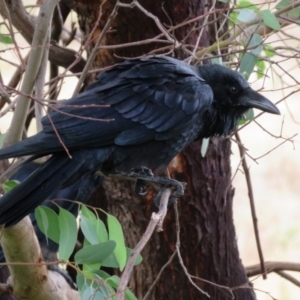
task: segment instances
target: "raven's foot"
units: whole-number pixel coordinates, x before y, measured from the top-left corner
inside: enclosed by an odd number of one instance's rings
[[[179,197],[183,196],[186,183],[175,180],[170,178],[162,177],[157,177],[158,181],[159,181],[160,187],[156,196],[154,199],[154,204],[158,207],[160,207],[161,196],[164,189],[166,188],[170,188],[172,189],[172,193],[169,199],[168,203],[168,207],[169,207],[175,203]]]
[[[147,194],[149,188],[147,184],[145,184],[145,182],[137,177],[136,179],[134,188],[137,195],[143,196]],[[138,169],[133,169],[130,175],[132,174],[136,175],[137,174],[148,177],[153,177],[154,175],[151,169],[150,169],[143,166]]]
[[[129,175],[125,175],[136,179],[135,184],[135,190],[137,194],[142,195],[147,194],[148,190],[148,186],[153,186],[158,193],[154,200],[155,205],[159,207],[161,195],[162,191],[166,188],[172,188],[172,194],[169,200],[168,206],[169,206],[176,202],[177,198],[182,197],[180,196],[184,195],[184,190],[186,183],[180,182],[176,180],[170,178],[164,177],[154,176],[151,170],[145,167],[141,167],[140,169],[134,169]]]

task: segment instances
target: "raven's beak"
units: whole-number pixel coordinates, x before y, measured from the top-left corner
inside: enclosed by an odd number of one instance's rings
[[[278,108],[269,100],[265,97],[250,88],[247,88],[239,98],[239,101],[240,105],[250,108],[256,108],[262,110],[262,111],[274,114],[280,114],[280,112]]]

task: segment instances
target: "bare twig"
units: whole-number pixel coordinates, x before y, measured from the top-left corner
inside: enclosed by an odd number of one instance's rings
[[[167,204],[172,191],[169,187],[163,190],[160,201],[160,208],[158,213],[153,213],[150,221],[146,230],[141,239],[132,251],[124,271],[120,279],[120,282],[117,291],[117,300],[123,300],[124,298],[125,291],[131,275],[136,259],[151,237],[156,227],[162,220],[166,214],[167,210]]]
[[[210,295],[206,292],[199,288],[197,284],[192,280],[192,276],[189,274],[187,269],[184,264],[180,251],[180,235],[179,216],[178,211],[176,203],[174,207],[175,212],[176,222],[176,237],[177,235],[176,242],[176,249],[180,264],[183,270],[191,284],[199,291],[203,294],[209,298],[210,298]]]
[[[73,93],[73,96],[77,95],[83,82],[99,50],[98,49],[110,26],[115,17],[116,17],[119,6],[118,7],[119,1],[120,0],[118,0],[114,7],[114,8],[109,17],[104,27],[101,32],[95,45],[91,53],[90,54],[85,66],[82,72],[78,82]],[[101,14],[101,12],[98,13]]]
[[[289,138],[285,138],[284,141],[279,144],[273,148],[262,155],[254,159],[256,160],[256,161],[267,155],[273,151],[278,148],[285,143],[289,141],[293,144],[294,147],[294,140],[293,142],[294,136],[295,138],[298,134],[297,133],[295,134]]]
[[[300,281],[295,278],[289,274],[288,274],[284,271],[275,271],[275,273],[276,273],[282,277],[289,281],[298,287],[300,287]]]
[[[240,137],[238,133],[236,133],[235,136],[238,142],[238,146],[242,163],[242,165],[245,175],[247,184],[249,200],[250,200],[250,205],[252,218],[254,229],[256,242],[260,261],[261,267],[261,271],[263,275],[263,278],[266,279],[266,271],[264,263],[263,252],[261,246],[258,227],[258,221],[255,208],[254,197],[252,186],[250,173],[249,170],[245,156],[245,151],[242,145],[242,143]]]
[[[266,270],[267,273],[279,271],[293,271],[300,272],[300,263],[283,262],[277,261],[268,261],[270,262],[265,262],[265,266]],[[249,278],[250,277],[256,276],[262,274],[260,264],[256,264],[256,265],[249,266],[245,268],[246,274]]]
[[[11,21],[13,25],[22,35],[29,44],[32,44],[33,36],[35,25],[33,19],[27,12],[23,4],[23,1],[19,0],[9,1],[5,0],[5,3],[9,11]],[[81,57],[73,50],[62,47],[57,44],[51,44],[50,47],[49,60],[58,65],[67,68],[68,66],[71,72],[81,72],[86,61]],[[8,18],[7,13],[2,1],[0,1],[0,13],[4,18]],[[57,2],[55,0],[54,4]]]
[[[47,69],[48,56],[49,52],[49,47],[48,47],[50,40],[50,27],[49,27],[46,34],[47,36],[45,43],[45,47],[44,48],[39,71],[37,77],[35,87],[35,93],[38,98],[43,98],[45,82],[45,78]],[[43,127],[42,126],[41,120],[45,113],[42,104],[36,101],[34,103],[35,109],[35,113],[37,132],[41,131]]]
[[[143,300],[146,300],[150,295],[152,291],[156,285],[160,278],[163,272],[167,267],[169,265],[170,265],[175,256],[177,252],[176,249],[172,254],[169,259],[162,267],[147,292],[143,298]]]
[[[29,107],[30,103],[30,99],[23,95],[31,95],[35,81],[39,70],[42,57],[43,53],[43,47],[44,47],[47,35],[47,32],[52,15],[53,11],[59,0],[53,1],[45,1],[41,7],[39,15],[37,21],[37,27],[40,30],[35,30],[33,39],[32,44],[32,48],[30,52],[28,63],[25,73],[25,76],[21,88],[22,95],[18,96],[17,104],[15,110],[12,120],[11,125],[5,137],[4,146],[7,146],[21,139],[22,133],[26,118],[26,113]]]
[[[118,6],[123,7],[131,8],[136,7],[141,11],[147,16],[152,19],[153,19],[159,29],[166,38],[168,41],[172,42],[175,48],[177,48],[181,46],[181,43],[180,43],[173,37],[168,32],[160,21],[158,17],[154,15],[150,12],[145,9],[137,0],[133,0],[132,2],[128,4],[126,3],[122,3],[118,1]]]

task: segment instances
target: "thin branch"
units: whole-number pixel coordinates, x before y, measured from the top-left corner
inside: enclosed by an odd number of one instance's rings
[[[28,14],[23,4],[23,1],[19,0],[10,1],[4,0],[9,12],[12,24],[22,35],[28,43],[28,45],[32,43],[35,25],[33,18]],[[54,63],[65,68],[69,68],[71,72],[81,72],[85,64],[85,60],[81,57],[73,50],[62,47],[55,43],[50,45],[49,60]],[[7,13],[2,1],[0,1],[0,13],[4,18],[8,18]]]
[[[9,25],[8,28],[7,28],[15,46],[15,50],[17,53],[20,61],[22,65],[24,65],[24,61],[22,56],[20,52],[20,50],[16,41],[14,32],[12,24],[12,21],[10,15],[9,10],[5,1],[6,0],[1,0],[3,7],[8,18],[9,22],[8,21]]]
[[[299,134],[297,133],[295,134],[289,138],[285,138],[284,141],[279,144],[273,148],[262,155],[258,157],[255,158],[256,161],[267,155],[273,151],[278,148],[285,143],[289,141],[292,143],[294,148],[295,148],[293,139]]]
[[[49,47],[48,47],[50,40],[50,27],[49,27],[46,34],[47,36],[45,43],[45,46],[43,50],[43,54],[41,62],[39,71],[37,77],[35,87],[35,94],[36,94],[38,98],[43,98],[45,82],[45,78],[47,69],[48,56],[49,52]],[[43,127],[42,126],[41,120],[42,118],[45,114],[43,107],[39,102],[35,101],[34,104],[35,109],[35,113],[37,132],[42,131]]]
[[[245,156],[245,151],[239,135],[236,131],[235,135],[236,139],[238,142],[238,146],[242,163],[242,166],[245,174],[248,191],[248,196],[249,196],[251,212],[253,224],[255,235],[256,243],[260,261],[261,267],[261,271],[263,275],[263,278],[266,279],[266,269],[264,263],[263,252],[261,246],[258,227],[258,219],[256,213],[255,206],[254,197],[249,169]]]
[[[185,265],[184,264],[180,251],[180,235],[179,216],[178,211],[176,203],[174,207],[175,212],[176,222],[176,234],[177,238],[176,245],[177,254],[179,259],[180,264],[185,274],[190,282],[196,289],[209,298],[210,298],[210,295],[206,292],[201,289],[192,279],[192,276],[189,274],[187,269]]]
[[[293,271],[300,272],[300,263],[283,262],[277,261],[267,261],[269,262],[265,262],[266,271],[267,273],[279,271]],[[260,264],[256,264],[251,266],[245,267],[246,274],[249,278],[250,277],[256,276],[262,274]]]
[[[98,39],[92,51],[89,55],[89,57],[83,70],[73,93],[73,97],[77,95],[80,89],[80,88],[84,81],[87,74],[90,69],[93,62],[98,52],[98,49],[110,26],[115,17],[116,17],[119,6],[118,7],[119,1],[120,0],[118,0],[113,9],[113,10],[108,18],[108,19],[98,38]]]
[[[153,282],[145,295],[142,300],[146,300],[150,295],[152,291],[156,285],[160,278],[164,270],[170,265],[174,258],[177,253],[176,249],[172,254],[169,259],[162,267],[156,277],[154,281]]]
[[[47,35],[47,31],[51,20],[53,11],[59,0],[55,0],[51,1],[48,0],[43,3],[40,10],[36,27],[40,30],[35,30],[32,43],[32,48],[29,55],[28,64],[25,72],[25,76],[22,84],[21,89],[22,94],[18,97],[17,103],[10,127],[5,137],[4,146],[7,146],[21,139],[22,134],[24,125],[26,120],[26,113],[29,107],[30,103],[30,99],[24,95],[31,95],[35,81],[39,70],[42,57],[43,53],[43,47],[44,47]]]
[[[179,42],[171,36],[160,21],[158,17],[154,15],[150,12],[145,9],[137,0],[133,0],[132,2],[128,4],[124,3],[120,3],[118,0],[118,6],[123,7],[131,8],[136,7],[145,14],[145,15],[154,20],[154,21],[161,32],[166,38],[168,41],[172,42],[175,48],[175,49],[180,47],[181,45],[181,43]]]
[[[300,281],[295,278],[289,274],[288,274],[284,271],[275,271],[275,273],[276,273],[282,277],[289,281],[298,287],[300,287]]]
[[[240,23],[239,26],[240,28],[236,29],[235,26],[232,30],[232,35],[227,39],[222,41],[218,41],[212,45],[194,54],[199,58],[202,58],[206,53],[210,53],[217,50],[219,48],[225,48],[231,45],[241,45],[242,40],[238,41],[237,40],[244,32],[244,28],[250,28],[254,25],[258,25],[263,23],[262,17],[258,17],[251,21],[252,22],[243,23],[243,29]],[[274,14],[277,18],[278,17],[282,14],[292,9],[296,8],[300,6],[300,1],[296,1],[285,7],[281,9],[276,11]],[[250,33],[256,33],[262,35],[266,35],[266,34],[271,32],[272,31],[269,27],[265,26],[260,26],[253,32]],[[245,36],[248,39],[249,34]]]
[[[123,300],[125,295],[125,291],[129,281],[135,262],[137,257],[148,242],[157,226],[163,219],[167,212],[167,206],[172,190],[169,188],[165,188],[162,192],[160,203],[160,208],[158,213],[152,213],[151,219],[145,232],[142,237],[138,243],[132,251],[124,271],[120,279],[120,282],[117,291],[117,300]]]

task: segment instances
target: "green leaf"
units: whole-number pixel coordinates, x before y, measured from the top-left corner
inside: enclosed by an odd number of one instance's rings
[[[254,19],[257,15],[254,11],[247,8],[245,8],[241,10],[238,16],[238,20],[240,20],[242,22],[249,22]]]
[[[106,280],[111,277],[111,275],[102,270],[93,270],[91,273],[95,274],[99,277],[104,280]]]
[[[264,45],[264,52],[266,56],[270,58],[274,56],[275,55],[273,47],[270,45],[266,45],[268,44]]]
[[[111,254],[114,250],[116,246],[116,242],[114,241],[107,241],[107,242],[96,244],[98,245],[93,245],[85,247],[77,252],[74,257],[76,264],[93,264],[100,263]]]
[[[255,55],[259,55],[262,52],[263,48],[263,41],[260,35],[256,34],[253,34],[249,42],[248,47],[249,49],[250,47],[250,52]]]
[[[59,210],[58,222],[60,231],[59,247],[59,251],[58,251],[60,260],[61,259],[68,260],[74,249],[77,241],[77,225],[76,218],[68,211],[60,207]]]
[[[290,5],[290,0],[282,0],[274,7],[278,10],[284,8],[289,5]]]
[[[217,57],[219,58],[212,58],[211,60],[211,64],[214,64],[223,65],[223,62],[221,57]]]
[[[101,290],[93,288],[90,284],[90,286],[87,286],[82,292],[81,296],[81,300],[106,300],[108,299],[106,295],[103,294]]]
[[[297,7],[289,11],[288,12],[288,16],[289,18],[297,20],[300,16],[300,7]],[[299,24],[299,19],[298,21],[297,23]]]
[[[254,118],[254,112],[252,108],[248,110],[243,116],[243,117],[239,119],[237,125],[238,123],[238,126],[244,125],[246,123],[253,120]]]
[[[0,34],[0,42],[4,44],[13,44],[13,41],[11,37],[7,35]]]
[[[123,270],[126,264],[127,258],[127,253],[125,245],[123,231],[121,226],[118,220],[113,216],[109,214],[107,214],[107,220],[109,235],[109,239],[115,241],[116,243],[116,247],[114,251],[114,253],[119,264],[121,272]]]
[[[250,121],[253,121],[254,117],[254,111],[251,107],[251,109],[248,109],[245,114],[246,118]]]
[[[85,289],[82,290],[81,296],[81,300],[105,300],[108,298],[105,295],[104,296],[101,290],[93,288],[90,284],[89,286],[86,286]]]
[[[100,242],[95,228],[91,220],[86,217],[82,214],[80,214],[80,226],[83,233],[85,237],[89,242],[92,245],[97,244]]]
[[[224,3],[228,3],[232,0],[217,0],[220,2]]]
[[[107,279],[107,281],[113,288],[117,289],[120,281],[120,278],[118,276],[114,275],[112,276],[111,277]],[[125,299],[128,300],[138,300],[132,292],[127,288],[125,292]]]
[[[99,291],[102,293],[105,298],[106,299],[110,299],[111,294],[112,294],[107,286],[103,284],[99,285],[101,286],[98,286]]]
[[[236,6],[236,8],[247,8],[253,10],[259,10],[258,6],[255,5],[251,2],[247,0],[242,0],[241,2],[240,0]]]
[[[5,193],[7,193],[11,191],[13,189],[21,183],[17,180],[8,180],[10,181],[6,181],[3,185],[3,189]]]
[[[108,232],[107,232],[105,224],[101,221],[103,220],[97,219],[94,224],[94,225],[96,229],[97,234],[100,242],[103,242],[108,241],[109,237],[108,239]]]
[[[254,68],[258,60],[258,57],[250,53],[246,53],[242,58],[240,65],[240,67],[239,72],[244,75],[244,76],[248,81],[248,79],[253,71]]]
[[[103,260],[101,264],[103,267],[118,268],[120,267],[118,262],[117,261],[115,256],[113,252],[112,254],[107,257],[107,258]],[[135,265],[137,265],[141,263],[142,261],[142,256],[140,255],[138,255],[137,259],[136,257]],[[129,258],[132,251],[132,249],[128,248],[126,248],[127,252],[127,262]]]
[[[58,221],[58,216],[55,211],[46,206],[40,206],[35,209],[35,215],[37,223],[42,233],[44,233],[47,238],[49,238],[58,244],[59,242],[60,231]]]
[[[292,19],[299,19],[300,15],[300,7],[295,7],[297,8],[292,9],[287,12],[287,16]],[[292,3],[294,3],[289,0],[282,0],[274,7],[278,10],[284,8],[288,6]]]
[[[267,26],[275,30],[280,30],[281,27],[277,19],[273,13],[269,10],[265,9],[267,10],[262,10],[261,13],[263,20],[263,21],[265,24]]]
[[[81,209],[80,215],[81,217],[81,228],[86,238],[90,243],[91,244],[96,244],[102,242],[108,241],[108,234],[105,226],[103,222],[97,217],[96,217],[94,213],[85,206],[83,205]]]
[[[229,17],[230,19],[229,24],[231,27],[234,26],[237,22],[238,24],[238,13],[235,11],[234,11],[230,13]]]
[[[85,278],[82,273],[78,272],[77,271],[76,279],[76,283],[79,291],[81,291],[85,282]]]
[[[257,72],[256,74],[258,79],[263,78],[265,73],[266,67],[266,65],[264,61],[262,60],[258,60],[256,64]]]
[[[97,218],[96,216],[89,208],[84,205],[81,205],[80,213],[93,222],[94,220],[95,222]]]

